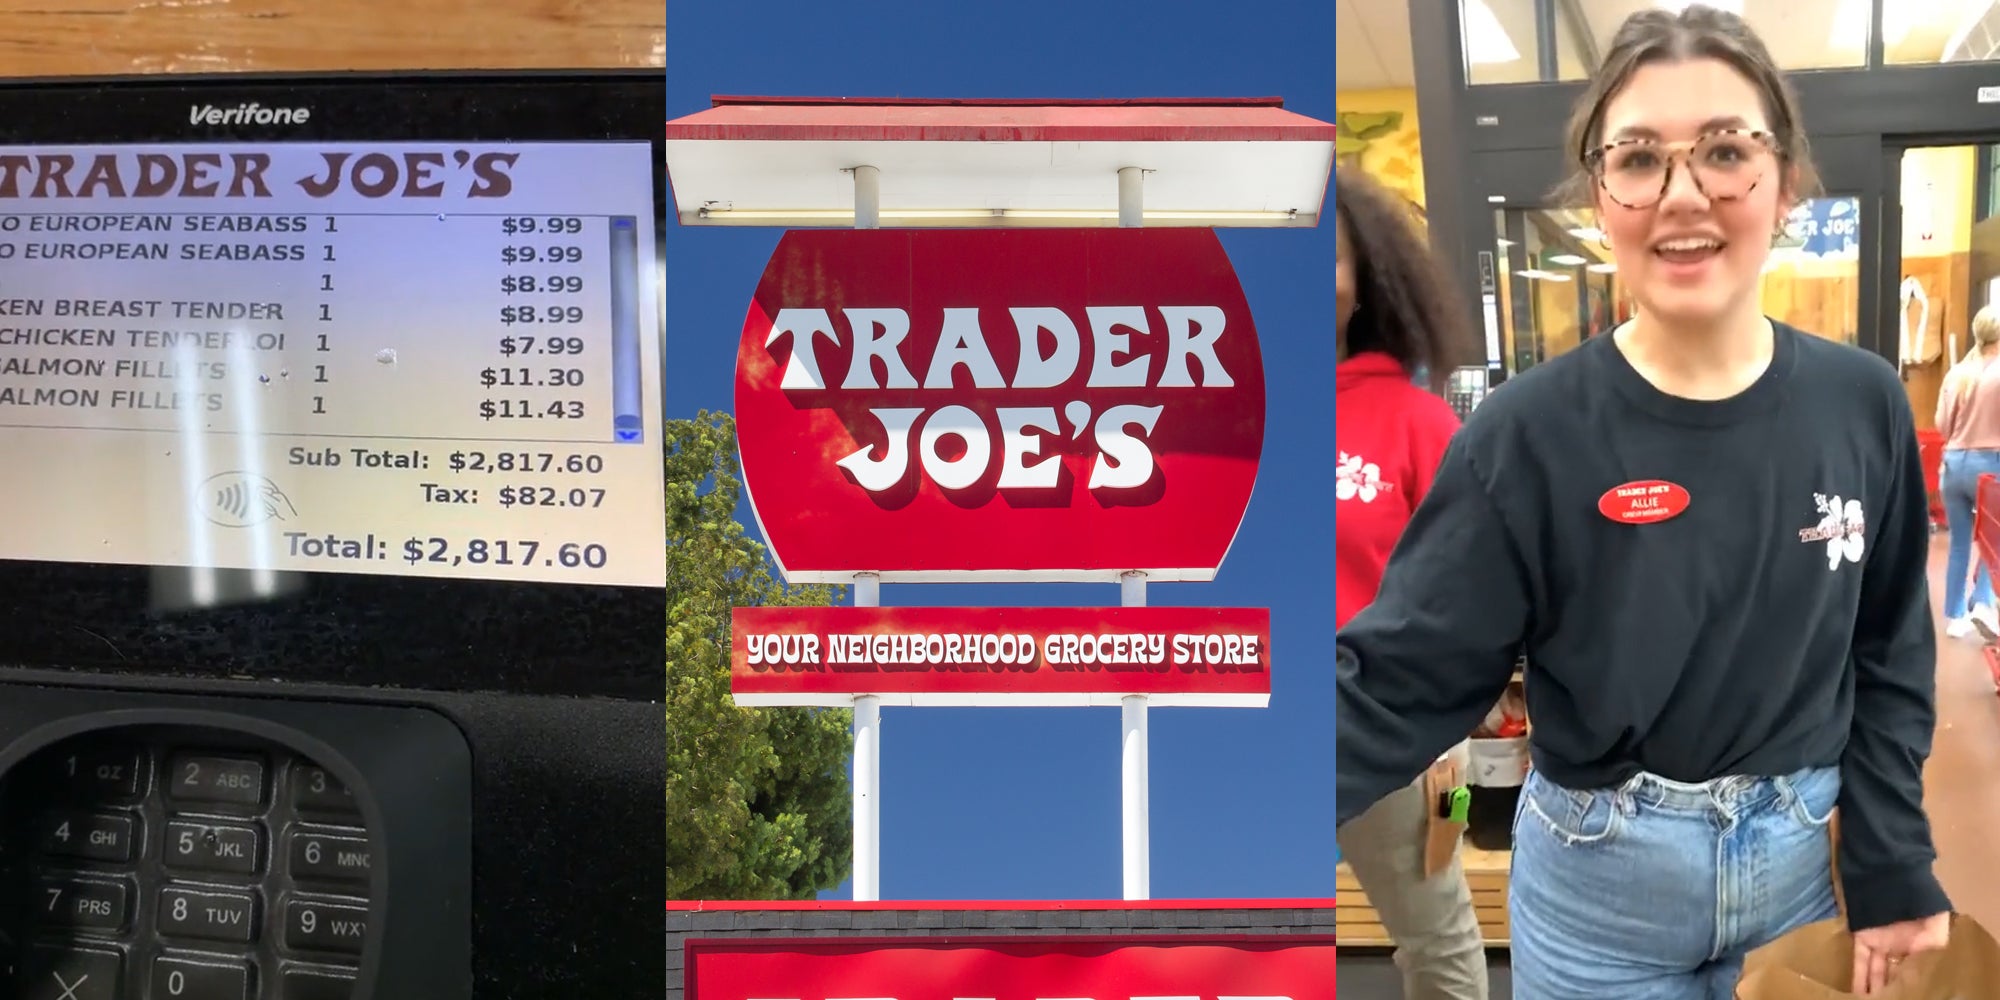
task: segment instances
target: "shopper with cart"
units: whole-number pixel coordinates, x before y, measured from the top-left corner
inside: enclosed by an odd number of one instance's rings
[[[1459,420],[1443,399],[1415,383],[1420,371],[1436,390],[1450,372],[1452,356],[1472,340],[1445,278],[1401,199],[1365,175],[1342,167],[1336,177],[1336,499],[1334,522],[1336,562],[1336,626],[1343,624],[1373,598],[1392,548],[1426,491]],[[1457,850],[1437,871],[1427,871],[1428,804],[1421,777],[1396,789],[1338,832],[1341,852],[1395,943],[1407,1000],[1487,1000],[1488,990],[1484,945]]]
[[[1878,992],[1907,956],[1946,944],[1950,905],[1936,878],[1922,783],[1934,722],[1935,643],[1926,580],[1929,529],[1925,485],[1910,405],[1895,369],[1878,357],[1765,318],[1758,303],[1763,268],[1793,206],[1813,193],[1814,176],[1795,101],[1764,45],[1737,16],[1699,5],[1633,14],[1614,37],[1570,127],[1580,203],[1594,206],[1635,319],[1523,373],[1487,398],[1455,437],[1386,570],[1378,596],[1337,634],[1337,817],[1343,824],[1403,787],[1495,705],[1525,649],[1533,763],[1517,815],[1510,885],[1512,976],[1520,1000],[1704,1000],[1732,995],[1745,954],[1798,926],[1836,915],[1829,822],[1839,805],[1839,862],[1858,993]]]
[[[1990,304],[1976,312],[1971,327],[1974,344],[1965,357],[1946,374],[1937,403],[1935,425],[1945,439],[1940,470],[1940,493],[1946,512],[1949,540],[1945,585],[1945,611],[1948,635],[1955,638],[1973,637],[1976,617],[1992,631],[2000,634],[2000,618],[1995,618],[1995,598],[1988,568],[1973,558],[1973,534],[1979,478],[1986,474],[2000,474],[2000,367],[1992,364],[2000,355],[2000,311]]]

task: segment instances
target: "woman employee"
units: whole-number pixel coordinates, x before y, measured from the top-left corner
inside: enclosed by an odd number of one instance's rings
[[[1374,598],[1390,553],[1429,486],[1459,420],[1442,398],[1415,385],[1413,374],[1421,370],[1434,386],[1450,371],[1451,356],[1471,339],[1460,307],[1401,199],[1361,173],[1342,168],[1336,175],[1336,506],[1334,514],[1337,628]],[[1487,1000],[1487,974],[1483,943],[1457,851],[1443,870],[1425,875],[1427,807],[1420,778],[1397,789],[1338,832],[1339,849],[1395,943],[1407,1000]]]

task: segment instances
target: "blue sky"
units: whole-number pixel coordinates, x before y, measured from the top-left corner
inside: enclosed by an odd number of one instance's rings
[[[1151,586],[1152,605],[1270,607],[1273,621],[1273,697],[1269,709],[1154,709],[1151,713],[1152,895],[1156,898],[1302,897],[1334,895],[1331,428],[1333,225],[1310,230],[1222,232],[1254,313],[1265,357],[1269,414],[1263,465],[1250,511],[1216,583]],[[1334,120],[1333,3],[1322,0],[963,0],[768,0],[754,4],[668,0],[666,97],[670,118],[701,111],[712,94],[945,97],[1283,97],[1289,109],[1326,121]],[[1119,713],[1118,709],[889,709],[883,710],[882,897],[886,900],[1117,899],[1121,894]],[[780,232],[670,226],[666,232],[668,417],[731,409],[734,356],[747,303]],[[884,585],[884,605],[1116,605],[1117,587],[1110,585]]]

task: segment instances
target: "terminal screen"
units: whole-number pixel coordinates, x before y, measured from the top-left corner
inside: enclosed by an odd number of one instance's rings
[[[0,535],[0,560],[640,587],[663,587],[661,344],[652,148],[647,142],[509,143],[441,142],[0,146]]]

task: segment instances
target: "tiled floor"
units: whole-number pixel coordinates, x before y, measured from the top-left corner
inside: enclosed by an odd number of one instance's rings
[[[1338,960],[1338,992],[1342,1000],[1399,1000],[1402,996],[1400,976],[1386,952],[1376,950],[1368,953],[1340,953]],[[1489,957],[1489,991],[1491,1000],[1511,1000],[1511,988],[1504,951],[1496,951]]]
[[[1939,721],[1927,774],[1926,802],[1939,855],[1937,870],[1957,909],[1974,917],[1985,927],[2000,932],[2000,880],[1993,877],[2000,856],[2000,770],[2000,699],[1975,641],[1946,639],[1940,622],[1937,694]],[[1935,537],[1931,563],[1934,604],[1941,605],[1946,540],[1942,534]]]
[[[2000,698],[1986,668],[1976,641],[1945,639],[1940,620],[1937,686],[1938,725],[1927,775],[1926,802],[1939,855],[1937,870],[1957,908],[2000,934],[2000,880],[1992,876],[2000,855],[2000,772]],[[1340,960],[1340,992],[1344,1000],[1396,1000],[1401,994],[1397,973],[1385,952],[1343,954]],[[1941,605],[1946,542],[1942,533],[1934,538],[1931,564],[1934,605]],[[1504,953],[1494,953],[1493,1000],[1503,1000],[1512,994],[1506,977]]]

